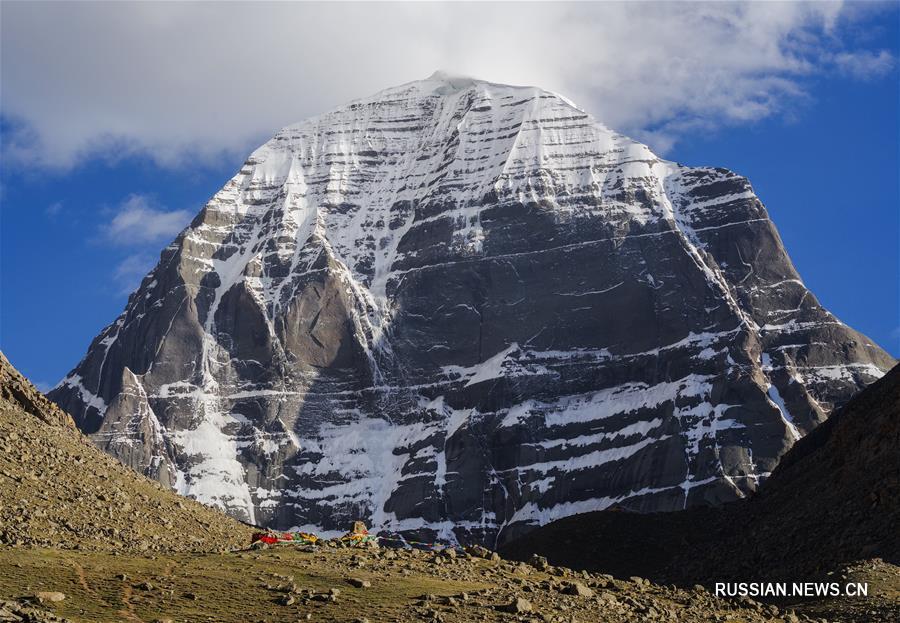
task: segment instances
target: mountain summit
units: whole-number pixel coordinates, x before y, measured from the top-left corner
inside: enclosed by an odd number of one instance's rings
[[[793,443],[895,363],[886,353],[823,309],[795,272],[772,222],[746,179],[722,168],[690,168],[660,159],[645,146],[604,127],[558,94],[537,88],[500,85],[438,73],[285,128],[257,150],[162,254],[121,315],[95,339],[84,359],[50,395],[102,449],[184,494],[220,506],[238,518],[278,528],[340,529],[359,517],[379,530],[427,533],[433,538],[495,543],[562,516],[616,505],[646,512],[738,499],[758,487]]]

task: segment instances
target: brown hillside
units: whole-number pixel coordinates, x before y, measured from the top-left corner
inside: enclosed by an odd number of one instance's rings
[[[53,546],[71,548],[140,550],[145,551],[221,550],[248,545],[252,529],[211,508],[179,496],[131,470],[96,448],[74,428],[71,418],[37,391],[0,353],[0,544]]]
[[[49,424],[74,428],[75,424],[71,417],[58,406],[47,398],[39,391],[20,373],[11,364],[2,352],[0,352],[0,399],[17,406],[27,413]]]

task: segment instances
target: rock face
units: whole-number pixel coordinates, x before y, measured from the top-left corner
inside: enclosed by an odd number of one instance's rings
[[[900,564],[900,539],[896,533],[900,520],[900,366],[896,366],[881,379],[865,389],[822,424],[792,447],[757,493],[750,498],[714,508],[693,508],[679,512],[636,515],[624,512],[602,511],[564,518],[527,534],[503,547],[504,556],[525,561],[543,555],[551,563],[579,569],[602,570],[622,576],[642,574],[658,582],[688,585],[763,576],[768,581],[790,581],[794,578],[823,578],[849,564],[877,557],[889,563]],[[898,608],[895,597],[892,620],[897,618]]]
[[[645,146],[613,132],[557,94],[536,88],[514,87],[439,75],[391,89],[282,130],[260,148],[163,253],[120,317],[96,338],[84,359],[50,395],[107,452],[178,490],[259,525],[339,530],[358,517],[378,529],[490,544],[565,515],[617,505],[646,512],[728,501],[754,490],[793,443],[895,362],[883,351],[823,309],[799,279],[762,204],[746,179],[724,169],[692,168],[661,160]]]

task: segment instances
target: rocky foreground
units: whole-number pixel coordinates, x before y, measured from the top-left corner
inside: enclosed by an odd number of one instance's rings
[[[219,554],[168,553],[157,555],[119,555],[115,553],[19,548],[0,549],[0,595],[11,601],[0,602],[0,621],[217,621],[234,623],[300,621],[413,622],[524,621],[539,623],[646,621],[712,622],[717,621],[890,621],[900,584],[896,568],[885,564],[848,571],[872,583],[875,594],[864,600],[837,600],[833,603],[783,605],[717,598],[700,586],[688,589],[656,585],[635,576],[627,579],[551,566],[539,557],[529,563],[505,561],[490,552],[474,552],[302,547],[288,545]]]

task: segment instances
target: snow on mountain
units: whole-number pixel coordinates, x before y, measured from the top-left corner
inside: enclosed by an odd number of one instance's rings
[[[746,179],[724,169],[686,167],[657,158],[647,147],[612,131],[559,95],[542,89],[494,84],[439,74],[394,88],[283,129],[255,152],[160,257],[119,318],[96,338],[81,364],[50,394],[102,448],[178,490],[256,524],[335,530],[360,517],[382,530],[426,533],[436,538],[493,543],[564,515],[619,505],[649,512],[738,498],[755,489],[794,441],[895,363],[887,354],[824,310],[798,277],[761,202]]]

